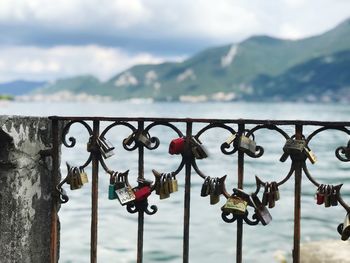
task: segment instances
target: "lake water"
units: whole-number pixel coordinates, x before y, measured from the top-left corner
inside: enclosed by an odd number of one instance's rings
[[[72,115],[158,117],[225,118],[285,119],[322,120],[327,121],[349,121],[350,109],[349,105],[321,104],[307,104],[277,103],[273,104],[257,103],[204,103],[196,104],[174,103],[132,104],[124,102],[96,103],[20,103],[13,102],[0,105],[0,115]],[[218,205],[210,206],[208,198],[200,197],[200,190],[203,180],[193,172],[191,194],[190,261],[206,263],[218,262],[222,263],[235,262],[235,248],[236,224],[228,224],[222,221],[220,208],[224,203],[223,197]],[[174,263],[181,262],[182,253],[184,174],[184,170],[178,175],[179,191],[167,199],[161,200],[153,195],[149,198],[149,202],[158,206],[158,212],[152,216],[145,215],[144,254],[144,262],[165,262]],[[100,169],[99,198],[99,219],[98,262],[112,262],[129,263],[136,261],[137,215],[128,213],[116,200],[107,200],[108,175]],[[274,220],[267,226],[252,226],[244,225],[243,262],[275,262],[274,257],[276,253],[284,253],[289,259],[293,243],[293,179],[292,179],[280,188],[281,198],[276,204],[276,208],[269,210]],[[89,261],[91,184],[73,192],[65,185],[70,201],[63,205],[59,213],[61,222],[61,255],[60,262],[84,263]],[[308,164],[310,171],[319,182],[333,184],[344,183],[342,191],[345,200],[350,203],[350,165],[335,158],[334,152],[337,147],[344,145],[350,140],[343,132],[327,131],[316,137],[310,146],[320,160],[314,165]],[[303,175],[302,190],[302,242],[326,239],[341,239],[335,228],[344,220],[345,212],[340,206],[328,208],[316,205],[314,200],[315,188]],[[265,154],[259,159],[245,158],[245,187],[249,192],[254,190],[255,174],[265,181],[280,180],[289,172],[290,160],[283,163],[278,161],[281,155],[284,139],[272,131],[264,130],[256,134],[256,142],[265,148]],[[201,139],[207,147],[210,154],[209,158],[197,162],[201,170],[207,175],[220,177],[227,174],[226,187],[229,190],[237,185],[237,155],[228,156],[221,154],[220,144],[225,141],[229,134],[221,129],[208,131]],[[180,157],[167,154],[168,143],[176,134],[165,127],[153,128],[151,136],[158,136],[161,141],[160,147],[153,151],[145,150],[145,176],[153,180],[152,169],[170,172],[178,166]],[[129,132],[126,128],[116,128],[108,134],[107,138],[116,146],[116,155],[106,161],[115,170],[122,171],[130,169],[129,180],[135,185],[137,170],[137,152],[126,152],[121,145],[122,139],[128,136]],[[75,149],[63,149],[62,164],[67,161],[80,166],[88,156],[86,152],[87,133],[78,125],[72,127],[70,135],[77,135],[78,140]],[[307,127],[304,131],[306,136],[316,127]],[[284,127],[289,134],[293,135],[293,127]],[[194,133],[204,125],[194,125]],[[66,174],[66,168],[62,165],[62,174]],[[185,133],[185,126],[179,126]],[[90,173],[90,166],[85,172]]]

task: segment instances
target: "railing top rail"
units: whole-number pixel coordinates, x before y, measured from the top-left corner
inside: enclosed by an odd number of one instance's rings
[[[148,122],[146,121],[157,122],[182,122],[213,123],[213,122],[218,123],[248,124],[265,125],[299,125],[322,126],[329,126],[333,127],[346,126],[350,126],[350,122],[334,121],[336,122],[324,121],[300,120],[275,120],[247,119],[218,119],[196,118],[170,118],[148,117],[108,117],[86,116],[49,116],[49,119],[53,120],[74,121],[141,121]]]

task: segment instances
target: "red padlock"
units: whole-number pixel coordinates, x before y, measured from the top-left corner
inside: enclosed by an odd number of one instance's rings
[[[169,147],[169,152],[171,155],[176,154],[180,154],[184,151],[185,139],[186,138],[180,137],[182,138],[173,139],[170,144]]]
[[[151,190],[150,186],[145,186],[141,187],[142,188],[136,190],[135,193],[135,201],[140,201],[144,200],[151,194]]]

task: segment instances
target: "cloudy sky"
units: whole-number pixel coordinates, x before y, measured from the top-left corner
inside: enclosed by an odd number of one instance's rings
[[[61,0],[57,1],[41,0],[0,0],[0,83],[16,79],[39,80],[50,80],[82,74],[92,74],[104,80],[133,65],[141,63],[157,63],[167,60],[181,60],[205,48],[241,41],[254,34],[266,34],[283,38],[296,39],[319,34],[330,29],[350,17],[350,0],[195,0]]]

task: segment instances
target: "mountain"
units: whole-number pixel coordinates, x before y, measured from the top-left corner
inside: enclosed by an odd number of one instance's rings
[[[15,96],[22,95],[30,92],[46,84],[45,83],[45,82],[36,81],[32,81],[16,80],[18,81],[14,81],[0,84],[0,94],[4,95],[8,95]]]
[[[347,50],[328,55],[322,56],[315,58],[291,68],[282,74],[276,77],[272,77],[267,75],[260,75],[251,83],[255,94],[245,99],[255,100],[255,98],[270,100],[270,99],[285,100],[320,101],[350,101],[350,50]]]
[[[289,96],[282,96],[278,90],[286,94],[291,93],[289,84],[282,81],[289,81],[292,77],[288,75],[297,73],[300,78],[303,70],[311,71],[314,66],[322,72],[322,60],[332,57],[333,61],[330,66],[334,66],[332,80],[338,83],[337,85],[346,85],[348,84],[337,79],[337,70],[348,62],[341,61],[341,52],[350,50],[350,18],[333,29],[320,35],[299,40],[287,40],[275,38],[268,36],[255,36],[238,43],[207,49],[180,63],[173,63],[169,62],[156,65],[137,65],[116,75],[109,80],[103,83],[91,76],[81,76],[74,78],[60,80],[48,85],[40,92],[51,93],[63,90],[68,90],[74,93],[81,92],[109,96],[116,99],[141,98],[153,98],[157,100],[178,100],[185,96],[197,96],[204,95],[208,98],[214,97],[218,94],[226,94],[229,98],[242,99],[260,98],[268,99],[272,94],[288,100]],[[310,88],[316,94],[320,86],[314,86],[315,82],[313,78],[313,85],[305,86],[298,86],[300,96],[304,93],[310,93]],[[294,85],[301,85],[306,83],[298,82],[296,77]],[[314,76],[322,76],[317,71]],[[327,89],[333,89],[328,84]],[[296,87],[292,87],[295,92]],[[323,84],[322,89],[326,88]]]
[[[89,94],[92,93],[97,93],[99,92],[98,87],[102,85],[102,84],[97,78],[90,75],[86,75],[84,76],[80,76],[62,79],[57,80],[52,83],[47,83],[47,84],[40,87],[39,89],[35,90],[35,93],[54,93],[59,92],[64,90],[68,90],[72,92],[73,93],[82,93],[84,92]]]

